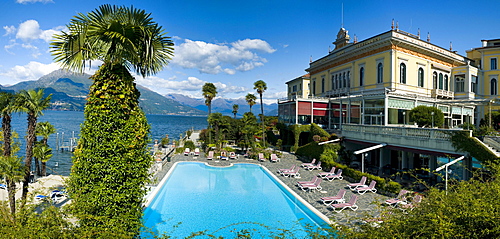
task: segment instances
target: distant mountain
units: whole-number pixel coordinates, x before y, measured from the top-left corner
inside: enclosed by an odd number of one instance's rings
[[[242,116],[245,112],[249,112],[250,108],[248,104],[244,98],[232,99],[217,98],[212,101],[212,112],[219,112],[225,115],[233,116],[232,110],[233,110],[232,106],[237,103],[239,107],[237,115]],[[204,111],[208,111],[208,108],[205,104],[205,98],[194,98],[180,94],[171,93],[164,96],[176,101],[184,105],[192,107]],[[277,103],[271,104],[264,104],[264,114],[268,116],[277,116]],[[260,114],[260,103],[256,103],[252,108],[252,111],[255,115]]]
[[[47,75],[43,76],[37,81],[29,81],[21,82],[15,85],[6,87],[0,86],[0,90],[15,91],[40,88],[45,88],[45,94],[52,94],[51,109],[58,110],[66,110],[83,111],[92,81],[89,74],[81,74],[70,72],[63,70],[57,70]],[[206,112],[181,104],[176,101],[165,97],[144,87],[137,85],[138,90],[141,92],[140,102],[140,106],[146,114],[188,115],[189,116],[203,116],[207,114]]]

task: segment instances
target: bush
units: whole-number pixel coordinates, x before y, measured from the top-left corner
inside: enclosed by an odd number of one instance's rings
[[[187,140],[186,142],[185,140],[184,147],[185,148],[190,148],[192,150],[196,148],[196,147],[193,141],[189,140]]]

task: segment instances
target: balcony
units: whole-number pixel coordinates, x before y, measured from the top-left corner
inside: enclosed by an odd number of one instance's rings
[[[440,98],[453,99],[454,97],[454,92],[440,89],[432,89],[431,94],[433,98]]]

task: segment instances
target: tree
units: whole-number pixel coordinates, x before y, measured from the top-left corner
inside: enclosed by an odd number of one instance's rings
[[[15,222],[15,217],[16,207],[15,203],[16,183],[20,182],[24,179],[25,171],[24,166],[20,157],[14,156],[6,156],[2,155],[0,158],[0,176],[6,180],[8,196],[9,200],[9,204],[11,211],[11,220]]]
[[[42,166],[41,171],[41,175],[46,176],[46,164],[50,159],[53,155],[52,153],[52,149],[46,145],[41,142],[38,142],[34,148],[34,157],[38,159],[36,160],[40,160]]]
[[[421,105],[423,106],[418,106],[414,108],[410,111],[410,120],[417,123],[420,127],[424,126],[428,127],[432,127],[433,125],[438,127],[443,125],[444,121],[444,115],[440,109],[433,107],[425,106]]]
[[[25,178],[23,184],[22,197],[22,201],[25,201],[28,191],[28,186],[30,178],[31,171],[31,164],[33,156],[33,149],[36,139],[36,130],[37,120],[39,116],[43,115],[43,111],[50,106],[51,94],[44,98],[44,89],[39,89],[37,90],[21,90],[18,94],[16,98],[17,105],[20,111],[28,113],[27,119],[28,123],[26,137],[26,157],[24,162],[26,171]]]
[[[265,91],[266,89],[267,91],[267,86],[265,82],[261,80],[254,82],[254,89],[256,90],[260,97],[261,110],[261,114],[262,132],[262,143],[265,148],[266,143],[265,138],[265,127],[264,116],[263,103],[262,96]]]
[[[79,220],[78,224],[84,228],[99,228],[103,231],[125,231],[127,237],[136,237],[141,227],[142,209],[142,200],[146,193],[145,184],[149,177],[148,170],[153,160],[149,154],[148,147],[150,128],[144,113],[139,106],[140,93],[137,89],[129,69],[144,77],[154,74],[162,70],[173,56],[173,43],[160,26],[143,10],[119,6],[104,5],[86,14],[79,13],[67,26],[69,32],[56,35],[51,47],[55,61],[61,63],[66,68],[82,71],[91,60],[99,60],[104,62],[91,78],[95,82],[91,85],[84,113],[84,121],[81,128],[80,139],[74,154],[72,170],[68,185],[68,192],[73,200],[71,210]]]
[[[248,104],[250,108],[250,114],[252,111],[252,106],[255,105],[256,97],[254,94],[248,93],[245,98],[245,99]]]
[[[238,111],[239,107],[239,105],[237,104],[233,104],[233,109],[232,113],[234,114],[234,119],[236,119],[236,115]]]
[[[42,136],[42,138],[41,143],[46,146],[48,147],[48,140],[49,136],[57,132],[54,126],[47,121],[44,122],[41,122],[37,124],[36,129],[36,135],[38,136]],[[39,168],[41,167],[37,167],[37,175],[46,175],[45,169],[46,167],[46,160],[44,163],[42,159],[41,163],[42,165],[42,169]],[[41,160],[41,159],[35,156],[36,160]]]
[[[3,140],[4,141],[3,148],[3,156],[7,157],[11,156],[11,141],[12,135],[11,130],[11,124],[12,119],[11,114],[17,110],[17,106],[15,103],[15,95],[11,93],[2,91],[0,94],[0,113],[2,118],[2,122]]]
[[[217,89],[213,83],[205,83],[202,88],[203,97],[205,98],[205,105],[207,105],[208,109],[208,115],[212,114],[211,113],[211,105],[212,101],[216,96],[218,92],[217,93]]]

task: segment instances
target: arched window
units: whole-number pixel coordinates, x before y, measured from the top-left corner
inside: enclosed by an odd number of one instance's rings
[[[439,73],[439,82],[437,83],[439,83],[438,87],[439,89],[443,89],[443,74],[441,73]]]
[[[433,89],[437,89],[437,73],[435,72],[433,72]]]
[[[383,65],[382,63],[378,63],[377,70],[377,83],[382,83],[383,81]]]
[[[494,77],[493,79],[491,79],[490,83],[490,87],[491,95],[497,95],[497,81]]]
[[[362,66],[359,71],[359,85],[362,86],[363,86],[364,76],[364,69]]]
[[[405,84],[406,84],[406,65],[403,63],[401,63],[400,66],[400,83]]]
[[[445,75],[444,78],[444,90],[448,90],[448,86],[449,84],[448,79],[448,75]]]
[[[421,68],[419,68],[418,71],[418,86],[420,87],[424,87],[424,70]]]

